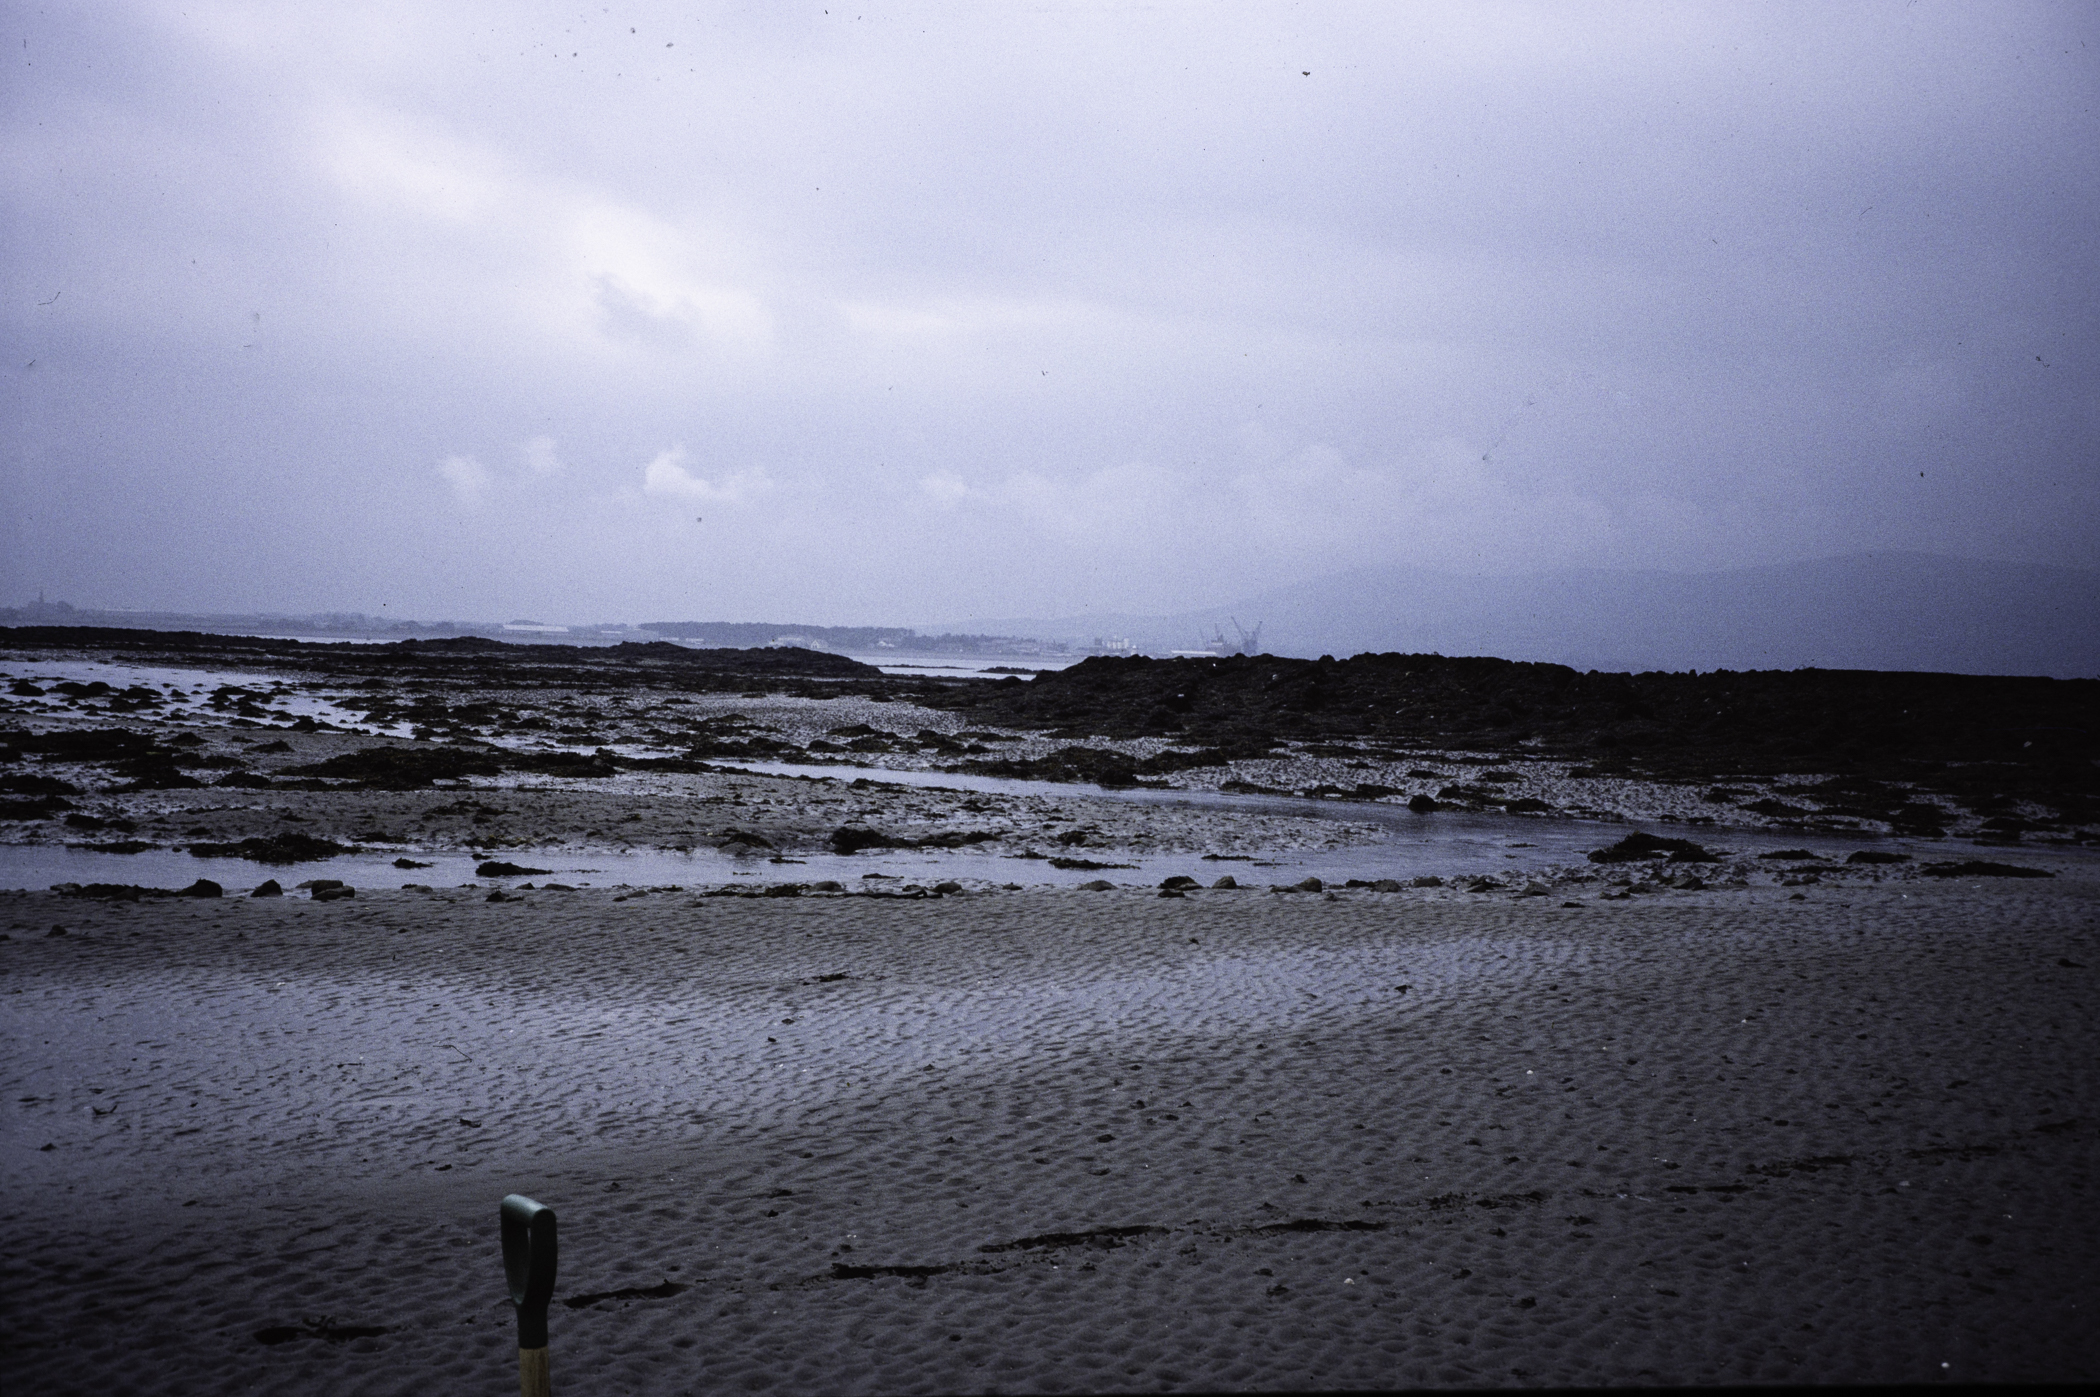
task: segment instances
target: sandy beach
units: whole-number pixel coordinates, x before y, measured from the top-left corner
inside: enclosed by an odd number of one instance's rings
[[[1335,707],[1288,708],[1319,730],[1245,739],[1221,696],[1214,741],[1082,674],[1059,693],[883,677],[780,677],[787,653],[251,648],[246,678],[178,636],[5,654],[0,914],[0,1177],[6,1284],[0,1355],[10,1386],[41,1393],[508,1393],[517,1381],[495,1208],[520,1191],[558,1211],[563,1247],[551,1329],[557,1391],[1009,1392],[2088,1380],[2100,1375],[2093,1160],[2100,879],[2084,750],[1960,736],[1978,700],[1954,694],[1937,764],[1871,754],[1834,775],[1789,754],[1779,721],[1713,746],[1698,695],[1641,760],[1584,758],[1586,736],[1453,747],[1336,730]],[[1057,708],[1059,729],[986,720],[971,693]]]
[[[516,1383],[494,1222],[498,1198],[522,1190],[559,1210],[564,1247],[551,1339],[556,1383],[570,1391],[1051,1391],[1641,1383],[2065,1380],[2096,1376],[2093,972],[2100,885],[2074,876],[2045,881],[1923,880],[1829,891],[1717,890],[1569,907],[1542,898],[1037,891],[911,901],[532,891],[509,903],[461,893],[95,903],[30,892],[6,898],[8,1371],[37,1392],[507,1392]]]

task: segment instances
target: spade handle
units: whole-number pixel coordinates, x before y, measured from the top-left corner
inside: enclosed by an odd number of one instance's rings
[[[542,1347],[534,1349],[519,1349],[519,1376],[521,1397],[551,1397],[548,1348]]]
[[[550,1397],[547,1316],[557,1269],[556,1217],[552,1209],[520,1194],[504,1197],[500,1207],[501,1238],[509,1297],[517,1312],[521,1397]]]

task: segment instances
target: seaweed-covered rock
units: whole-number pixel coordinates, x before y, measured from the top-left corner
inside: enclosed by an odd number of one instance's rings
[[[57,795],[47,795],[27,800],[0,800],[0,821],[33,821],[45,819],[59,812],[72,809],[71,803]]]
[[[1922,866],[1921,872],[1928,876],[1939,877],[1999,877],[2022,878],[2054,878],[2053,872],[2029,866],[2013,865],[1981,860],[1932,862]]]
[[[1658,836],[1636,831],[1608,848],[1589,852],[1587,857],[1590,862],[1601,864],[1641,861],[1665,857],[1672,863],[1710,863],[1719,861],[1719,855],[1692,841]]]
[[[119,763],[117,773],[131,779],[111,789],[117,793],[131,793],[151,791],[203,788],[204,782],[180,769],[173,761],[151,757]]]
[[[561,776],[576,779],[601,779],[617,775],[617,759],[611,751],[601,748],[592,754],[565,752],[538,752],[506,756],[502,760],[510,769],[536,774]]]
[[[36,734],[17,732],[4,734],[9,746],[60,761],[98,764],[150,757],[156,754],[171,756],[173,751],[163,748],[152,736],[122,728],[103,729],[69,729]]]
[[[1888,815],[1890,826],[1899,833],[1932,835],[1942,833],[1949,817],[1948,812],[1940,806],[1925,802],[1914,802],[1903,805]]]
[[[840,827],[829,838],[834,852],[843,855],[851,855],[864,849],[898,847],[900,842],[878,831],[864,828]]]
[[[192,843],[188,851],[196,857],[236,857],[267,864],[285,865],[303,862],[324,860],[355,851],[355,847],[294,832],[289,832],[267,837],[252,837],[233,843]]]
[[[479,865],[476,870],[476,876],[485,878],[504,877],[522,877],[543,875],[552,872],[546,869],[524,866],[504,861],[488,861]]]
[[[320,762],[290,768],[291,774],[347,780],[364,789],[409,790],[428,786],[440,779],[455,780],[474,775],[489,776],[500,774],[502,767],[496,754],[451,747],[421,747],[376,746],[336,755]]]
[[[38,774],[15,773],[0,777],[0,793],[15,795],[70,795],[79,793],[77,786],[58,778]]]
[[[51,891],[66,897],[98,900],[135,902],[147,898],[187,897],[198,898],[217,898],[223,896],[223,887],[212,880],[200,879],[183,889],[170,889],[128,885],[93,883],[84,885],[73,883],[55,884]]]
[[[1122,753],[1083,746],[1063,748],[1036,759],[999,758],[966,762],[948,769],[956,772],[997,777],[1064,782],[1090,782],[1109,789],[1126,788],[1139,784],[1138,762]]]

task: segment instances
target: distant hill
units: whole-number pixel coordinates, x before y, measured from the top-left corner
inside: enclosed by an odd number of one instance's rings
[[[1263,650],[1301,656],[1382,652],[1488,655],[1609,671],[1834,668],[2078,677],[2100,676],[2100,571],[1891,552],[1707,573],[1571,570],[1508,577],[1471,577],[1420,569],[1357,570],[1173,616],[1102,615],[1044,620],[974,620],[953,626],[1083,642],[1125,636],[1153,652],[1197,646],[1220,629],[1234,636],[1233,620],[1263,627]]]

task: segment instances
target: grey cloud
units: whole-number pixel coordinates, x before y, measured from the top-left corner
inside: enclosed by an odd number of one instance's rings
[[[342,607],[409,614],[796,615],[815,621],[1199,606],[1348,567],[1737,567],[1884,547],[2084,566],[2099,552],[2096,21],[2086,7],[1921,5],[1794,9],[1387,7],[897,7],[845,19],[714,7],[207,8],[142,5],[12,17],[9,46],[27,56],[7,99],[6,514],[0,590],[109,605]]]

